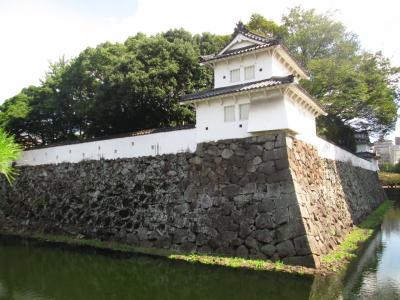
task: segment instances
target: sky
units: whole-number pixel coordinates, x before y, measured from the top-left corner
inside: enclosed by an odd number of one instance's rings
[[[314,8],[319,12],[334,11],[334,18],[344,23],[348,30],[357,34],[364,49],[371,51],[383,51],[384,55],[391,59],[393,65],[400,66],[400,46],[395,34],[400,25],[400,1],[392,0],[371,1],[343,0],[330,1],[312,0],[217,0],[65,0],[0,0],[0,103],[16,94],[24,87],[38,84],[48,68],[49,62],[56,61],[63,56],[70,59],[89,46],[93,46],[106,41],[121,42],[138,32],[153,34],[173,28],[183,28],[193,33],[210,32],[217,34],[231,34],[238,20],[247,22],[252,13],[258,13],[279,23],[282,15],[290,8],[299,5],[307,9]],[[390,136],[400,135],[400,121],[395,133]]]

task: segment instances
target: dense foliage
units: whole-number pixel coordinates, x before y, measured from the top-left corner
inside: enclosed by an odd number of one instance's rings
[[[389,60],[380,53],[370,53],[363,51],[355,35],[347,31],[343,24],[334,20],[330,14],[318,14],[313,10],[304,10],[296,6],[283,16],[281,26],[255,13],[248,24],[249,28],[262,34],[278,35],[294,56],[310,71],[311,80],[300,83],[321,102],[329,116],[319,118],[318,123],[319,133],[341,145],[350,148],[354,148],[354,130],[366,130],[377,136],[383,136],[394,129],[397,116],[397,108],[399,97],[398,82],[400,69],[391,66]]]
[[[12,163],[19,158],[21,151],[21,147],[14,142],[13,136],[8,135],[4,130],[0,129],[0,174],[6,177],[6,179],[10,182],[13,180],[16,174],[16,170],[13,168]]]
[[[17,140],[27,146],[45,145],[70,140],[83,139],[125,133],[142,129],[181,125],[194,122],[194,115],[193,111],[178,104],[178,99],[184,94],[211,87],[212,73],[210,69],[199,65],[199,54],[218,51],[226,42],[228,37],[206,34],[192,36],[189,32],[182,30],[173,30],[151,37],[141,34],[129,38],[122,44],[105,43],[93,48],[86,49],[77,57],[69,61],[62,58],[58,62],[51,64],[49,70],[39,86],[31,86],[22,90],[21,93],[7,100],[0,108],[0,126],[16,135]]]
[[[382,172],[395,173],[399,173],[400,175],[400,162],[399,162],[395,164],[387,163],[383,163],[381,166],[380,164],[380,169]]]
[[[79,56],[68,61],[64,59],[52,64],[40,85],[26,88],[0,106],[0,126],[15,135],[16,139],[26,146],[43,145],[65,141],[125,133],[142,129],[186,124],[195,122],[193,110],[178,105],[177,101],[184,94],[213,86],[211,69],[198,65],[198,56],[217,52],[228,40],[230,36],[219,36],[208,33],[193,36],[181,28],[152,36],[141,34],[129,38],[123,43],[106,43],[84,50]],[[398,68],[393,68],[382,54],[362,51],[356,36],[348,32],[342,23],[335,21],[329,14],[318,14],[313,10],[306,10],[296,7],[284,15],[280,25],[257,14],[253,15],[246,27],[267,36],[276,36],[282,39],[293,55],[310,71],[311,80],[300,83],[321,102],[329,116],[318,119],[318,129],[320,134],[342,146],[354,148],[354,130],[367,130],[371,133],[382,136],[394,129],[397,117],[398,87]]]

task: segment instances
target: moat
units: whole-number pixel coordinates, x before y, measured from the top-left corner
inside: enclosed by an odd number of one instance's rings
[[[380,230],[378,230],[369,243],[365,245],[362,254],[358,259],[351,263],[345,274],[313,277],[256,271],[250,271],[199,265],[143,256],[125,257],[118,257],[104,253],[99,253],[94,250],[70,250],[47,246],[30,241],[5,238],[0,239],[0,299],[155,299],[329,299],[400,299],[400,214],[400,205],[388,211]]]

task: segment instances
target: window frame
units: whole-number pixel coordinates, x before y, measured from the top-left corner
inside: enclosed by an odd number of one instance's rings
[[[241,80],[241,73],[240,75],[241,71],[240,68],[235,68],[237,69],[231,69],[230,72],[230,83],[234,83],[242,81]],[[233,75],[232,77],[233,72],[237,72],[238,73],[238,77],[237,80],[233,80]]]
[[[224,106],[224,122],[226,123],[231,122],[235,122],[235,105],[226,105],[228,106]],[[228,114],[227,116],[227,111],[228,109],[232,109],[232,119],[229,119],[227,118]]]
[[[249,119],[250,103],[241,103],[243,104],[239,104],[239,120],[242,121],[247,121]],[[243,117],[242,108],[243,107],[245,106],[249,108],[247,108],[247,113],[245,118]]]
[[[244,69],[244,79],[245,81],[255,79],[255,65],[247,65],[249,66],[245,66]],[[250,78],[246,78],[247,72],[246,74],[246,70],[250,70],[248,69],[252,69],[252,74],[251,72],[252,77]]]

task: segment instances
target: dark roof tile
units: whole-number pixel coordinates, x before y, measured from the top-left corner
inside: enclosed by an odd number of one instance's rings
[[[293,74],[288,76],[280,77],[272,77],[267,79],[256,81],[235,85],[229,86],[208,90],[202,91],[194,94],[186,95],[182,98],[180,102],[183,102],[195,100],[208,98],[232,93],[247,91],[260,88],[276,86],[289,83],[293,83],[294,78]]]
[[[265,43],[260,45],[250,46],[240,48],[228,51],[226,51],[222,54],[218,55],[219,54],[206,55],[201,57],[201,62],[206,62],[215,60],[220,59],[226,57],[233,56],[237,55],[256,50],[266,48],[280,44],[279,40],[277,39],[271,39],[266,42]]]

